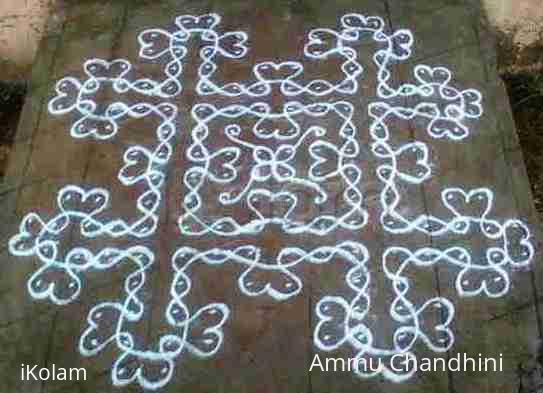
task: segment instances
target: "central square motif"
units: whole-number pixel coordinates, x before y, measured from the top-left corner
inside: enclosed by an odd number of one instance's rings
[[[321,102],[306,104],[290,100],[278,111],[273,111],[268,103],[259,102],[244,106],[236,104],[220,107],[209,104],[196,104],[191,112],[196,125],[191,133],[191,142],[186,154],[191,166],[185,173],[183,181],[187,189],[183,203],[184,212],[179,221],[182,233],[188,235],[201,235],[209,233],[225,236],[260,233],[268,224],[280,225],[283,231],[290,234],[308,233],[324,235],[338,228],[353,230],[363,228],[369,215],[363,206],[363,197],[360,186],[363,168],[356,127],[353,121],[353,105],[347,101]]]

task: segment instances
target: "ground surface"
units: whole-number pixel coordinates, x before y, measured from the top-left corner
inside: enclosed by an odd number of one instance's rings
[[[164,385],[161,391],[258,392],[426,391],[493,392],[530,391],[538,381],[518,371],[534,364],[541,334],[539,304],[542,271],[525,238],[539,250],[538,223],[506,95],[497,74],[492,40],[480,22],[478,7],[458,1],[338,1],[329,6],[310,2],[106,2],[68,6],[66,21],[53,20],[34,65],[30,90],[0,194],[2,206],[2,273],[0,280],[0,345],[8,351],[0,361],[2,392],[141,391],[137,385]],[[410,351],[418,356],[454,357],[457,353],[504,357],[503,373],[419,373],[397,384],[385,373],[365,380],[348,373],[307,372],[313,356],[352,356],[365,350],[364,356],[388,360],[395,351]],[[378,67],[371,57],[380,47],[369,38],[324,59],[308,59],[301,55],[310,30],[319,27],[338,30],[339,18],[348,12],[382,16],[387,37],[402,28],[412,29],[414,40],[412,56]],[[202,41],[213,41],[212,21],[183,19],[185,29],[204,28],[209,32],[188,41],[182,34],[171,42],[183,53],[182,68],[164,50],[172,36],[156,30],[142,37],[154,59],[139,59],[138,33],[154,27],[175,31],[174,15],[222,14],[218,32],[246,31],[250,50],[243,59],[236,59],[240,36],[223,36],[213,87],[197,92]],[[90,377],[87,382],[20,382],[20,363],[88,368]],[[95,101],[101,119],[89,119],[73,109],[79,85],[92,75],[118,82],[116,91],[103,78],[81,98]],[[342,61],[352,66],[353,52],[364,71],[353,94],[337,88],[357,67],[341,72]],[[309,52],[315,56],[338,45],[337,35],[325,30]],[[412,111],[419,103],[438,104],[439,122],[432,127],[424,113]],[[86,76],[82,63],[92,58],[129,60],[134,68],[125,76],[121,63],[89,63]],[[387,55],[406,56],[408,37],[399,32]],[[305,74],[292,76],[301,66],[297,64],[252,68],[255,63],[300,60]],[[433,258],[412,257],[404,273],[397,270],[407,256],[427,246]],[[447,99],[465,115],[458,123],[444,117]],[[450,81],[439,71],[419,67],[418,81],[413,75],[415,65],[447,66],[453,75]],[[165,334],[184,350],[179,355],[158,346]],[[326,94],[312,89],[309,80],[327,80],[335,90]],[[124,102],[130,110],[121,115],[103,110],[115,102]],[[240,81],[252,86],[249,93],[217,86]],[[485,259],[490,246],[501,249],[498,266]],[[358,18],[351,27],[376,30],[376,25]],[[97,343],[109,343],[97,356],[83,357],[78,350],[92,354]],[[401,96],[397,87],[415,83],[419,90]],[[482,92],[484,112],[479,114],[473,90]],[[237,203],[224,205],[224,193],[241,196]],[[100,212],[106,194],[95,186],[111,190],[107,209]],[[258,110],[257,102],[266,102],[275,117]],[[416,311],[393,317],[397,305]],[[518,218],[527,225],[514,228],[505,220]],[[80,258],[68,252],[75,247],[87,247]],[[326,203],[318,203],[316,188],[329,197]],[[394,258],[386,258],[392,247],[403,247]],[[131,383],[125,388],[112,388],[112,374],[116,383]],[[234,218],[238,226],[219,223],[226,217]],[[39,219],[21,221],[30,212],[37,212]],[[394,178],[389,176],[392,163],[398,163]],[[77,77],[55,87],[64,76]],[[399,198],[399,206],[393,209],[389,200]],[[285,113],[290,101],[296,115]],[[383,108],[397,108],[381,118]],[[80,113],[90,108],[78,101]],[[454,88],[443,93],[439,84]],[[441,200],[444,189],[452,199]],[[406,282],[410,292],[400,296]],[[411,333],[400,339],[401,328]],[[217,107],[230,109],[217,115]]]
[[[0,112],[0,178],[5,175],[5,170],[13,141],[17,130],[20,115],[25,97],[25,85],[12,83],[0,83],[0,90],[2,94],[0,107],[2,108]]]
[[[27,0],[23,1],[11,0],[5,0],[0,5],[0,68],[2,71],[2,80],[24,79],[30,71],[37,48],[45,29],[46,22],[50,13],[60,13],[59,2],[48,0]]]
[[[537,0],[485,0],[484,3],[490,20],[495,27],[502,31],[506,31],[513,27],[516,29],[514,40],[523,45],[528,45],[539,39],[540,27],[543,20],[543,9]]]

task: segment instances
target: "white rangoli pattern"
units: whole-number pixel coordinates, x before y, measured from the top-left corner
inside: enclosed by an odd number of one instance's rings
[[[367,223],[367,213],[363,207],[363,197],[360,190],[361,170],[351,161],[359,155],[360,151],[356,136],[356,128],[352,120],[354,107],[348,102],[319,103],[306,105],[290,101],[280,113],[272,113],[266,103],[255,103],[247,106],[231,105],[220,109],[208,104],[196,104],[193,109],[193,116],[197,124],[192,133],[193,141],[187,152],[188,159],[196,164],[185,172],[184,183],[190,191],[184,199],[185,214],[180,218],[180,226],[183,233],[189,235],[201,235],[209,233],[226,236],[259,233],[267,224],[278,223],[287,234],[310,233],[324,236],[338,227],[353,230],[362,228]],[[299,204],[296,193],[285,191],[274,193],[258,186],[272,179],[283,184],[306,188],[316,194],[311,203],[322,204],[328,201],[329,195],[321,184],[338,177],[347,185],[342,201],[348,209],[339,216],[327,214],[318,215],[307,222],[301,222],[291,216]],[[212,223],[207,223],[198,213],[203,204],[200,195],[205,180],[219,184],[235,183],[240,189],[236,192],[222,192],[218,197],[219,203],[225,206],[245,201],[255,218],[246,224],[241,224],[231,217],[223,217]],[[224,133],[231,146],[225,146],[215,151],[206,148],[205,142],[210,133],[208,123],[217,118],[236,119],[254,117],[258,119],[252,131],[260,140],[276,139],[282,142],[275,150],[243,140],[242,129],[237,123],[225,127]],[[325,140],[327,129],[316,126],[303,130],[293,117],[301,115],[316,117],[328,116],[333,111],[343,122],[338,133],[344,142],[339,147]],[[284,215],[268,217],[255,206],[259,199],[266,199],[272,202],[278,201],[286,206]],[[246,182],[242,179],[236,167],[243,149],[247,150],[254,165]],[[305,146],[313,162],[304,176],[300,176],[292,163]],[[276,130],[268,134],[261,126],[262,120],[287,119],[292,128],[285,132]],[[319,168],[327,159],[319,155],[325,148],[337,156],[337,166],[323,174]],[[224,156],[223,173],[215,173],[213,163]],[[316,142],[306,143],[310,136],[320,137]]]
[[[400,184],[421,185],[433,175],[428,145],[417,140],[395,145],[389,125],[391,121],[414,120],[425,125],[428,136],[456,142],[470,137],[469,122],[482,117],[482,93],[473,89],[461,90],[451,84],[452,74],[446,67],[414,66],[414,82],[393,87],[391,66],[410,58],[414,38],[409,30],[388,31],[382,18],[351,14],[342,16],[339,29],[318,28],[309,32],[303,54],[308,62],[339,57],[343,79],[335,83],[321,79],[307,80],[302,62],[265,62],[254,65],[252,81],[221,83],[216,76],[221,60],[243,59],[248,50],[246,32],[220,32],[218,14],[177,17],[174,32],[157,28],[143,31],[138,37],[141,59],[164,63],[165,80],[135,79],[130,61],[91,59],[84,64],[85,80],[67,76],[56,84],[56,95],[48,105],[52,115],[75,115],[71,137],[110,140],[118,134],[124,120],[156,116],[159,120],[154,147],[134,146],[127,148],[118,181],[139,191],[134,219],[115,217],[109,206],[110,194],[107,189],[68,185],[58,192],[58,213],[49,219],[32,212],[22,220],[19,233],[9,241],[11,254],[36,257],[42,266],[28,280],[29,295],[61,305],[75,301],[81,293],[85,272],[106,271],[126,263],[134,268],[124,281],[123,298],[99,303],[90,310],[79,348],[82,355],[93,356],[113,345],[120,353],[112,368],[112,380],[116,387],[136,383],[147,389],[160,389],[172,379],[176,359],[186,353],[202,358],[215,356],[224,341],[223,328],[233,310],[223,303],[210,303],[195,309],[185,302],[192,289],[191,267],[197,263],[216,267],[234,263],[242,268],[237,287],[246,296],[267,296],[282,302],[300,293],[303,285],[294,268],[301,264],[346,264],[345,282],[349,296],[324,296],[316,306],[315,346],[323,352],[346,348],[358,358],[375,357],[386,359],[398,353],[414,358],[413,346],[420,341],[436,352],[446,351],[455,343],[451,327],[455,307],[446,297],[432,297],[421,302],[411,296],[413,283],[406,271],[444,264],[457,272],[455,287],[460,296],[502,297],[510,290],[510,269],[528,265],[535,254],[529,228],[517,219],[493,219],[494,194],[489,188],[465,189],[454,187],[442,189],[442,204],[448,216],[421,215],[409,218],[402,207]],[[357,234],[364,230],[369,219],[362,189],[362,177],[370,171],[360,169],[359,125],[354,121],[355,105],[347,99],[359,92],[359,81],[365,71],[353,46],[368,38],[378,45],[372,59],[377,69],[376,99],[369,105],[371,150],[377,162],[376,175],[382,186],[379,200],[381,229],[393,235],[420,232],[434,237],[467,235],[479,230],[488,247],[480,261],[464,246],[408,248],[393,245],[385,249],[381,257],[383,271],[394,293],[388,316],[396,327],[389,346],[378,344],[378,332],[367,322],[372,310],[370,259],[377,259],[361,242],[346,240],[339,244],[308,250],[297,247],[284,247],[275,260],[265,262],[261,247],[249,244],[232,249],[218,248],[202,250],[180,247],[171,258],[174,273],[165,318],[172,331],[159,336],[155,347],[140,347],[130,326],[144,318],[143,291],[156,258],[154,251],[142,244],[126,248],[104,246],[98,253],[81,244],[61,256],[59,241],[76,230],[82,239],[128,238],[137,243],[157,232],[167,170],[177,138],[190,137],[183,183],[186,188],[179,225],[182,234],[188,237],[258,235],[269,225],[278,225],[285,234],[328,235],[339,229]],[[266,101],[218,106],[205,102],[195,103],[190,114],[195,125],[189,135],[177,129],[178,107],[166,101],[182,94],[183,61],[188,51],[187,45],[197,37],[202,43],[196,91],[200,97],[253,98],[269,97],[275,87],[286,97],[297,97],[276,111]],[[398,382],[410,378],[415,370],[395,371],[384,362],[377,371],[356,370],[360,377],[380,376]],[[118,95],[135,94],[144,98],[134,105],[116,101],[100,109],[97,99],[109,87]],[[247,212],[242,220],[226,214],[210,217],[205,210],[213,202],[221,213],[240,208]],[[341,185],[340,206],[332,211],[326,207],[332,196],[331,184]],[[317,213],[300,216],[297,212],[303,202],[322,206]],[[279,207],[268,212],[260,209],[262,199]],[[407,154],[416,156],[411,168],[401,167]],[[296,189],[304,190],[312,198],[301,200]],[[345,95],[345,100],[323,98],[332,95]],[[440,321],[427,316],[438,309]],[[205,189],[211,185],[224,191],[215,193]],[[271,125],[277,121],[289,126],[280,128]],[[340,124],[334,130],[321,124]],[[299,156],[310,162],[302,166]]]

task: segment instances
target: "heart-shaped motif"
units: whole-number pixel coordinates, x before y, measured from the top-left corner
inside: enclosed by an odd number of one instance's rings
[[[31,296],[35,299],[41,300],[46,299],[57,305],[65,305],[70,303],[78,297],[81,290],[81,280],[69,267],[59,267],[58,261],[54,261],[56,257],[56,251],[53,251],[52,254],[46,255],[57,264],[50,262],[46,263],[31,276],[27,284],[28,290]],[[43,251],[45,255],[52,251]],[[49,250],[56,250],[56,248],[49,248]]]
[[[412,33],[409,30],[401,29],[395,31],[390,38],[391,42],[391,48],[390,46],[391,53],[389,54],[393,55],[396,60],[404,60],[408,59],[411,55],[412,47],[414,41]]]
[[[192,315],[189,324],[189,331],[186,346],[190,353],[200,358],[207,358],[216,354],[222,345],[224,337],[223,328],[230,315],[230,311],[227,305],[220,303],[210,303],[200,309]]]
[[[303,66],[300,62],[287,61],[279,63],[269,62],[264,62],[256,64],[253,71],[258,80],[271,83],[279,81],[286,83],[300,76],[303,72]]]
[[[117,327],[118,321],[121,316],[121,306],[117,303],[102,303],[93,307],[90,311],[87,317],[87,327],[80,337],[79,344],[79,351],[84,356],[94,356],[98,354],[117,338]]]
[[[394,153],[397,165],[396,174],[400,179],[408,183],[415,184],[421,184],[431,176],[431,168],[429,160],[429,153],[427,145],[421,142],[412,142],[404,145],[395,151]]]
[[[70,133],[73,138],[80,139],[88,137],[92,137],[98,140],[105,140],[110,139],[118,133],[118,125],[115,120],[106,116],[101,116],[92,114],[88,114],[83,117],[74,123],[71,128]]]
[[[126,150],[123,157],[124,165],[119,171],[118,177],[122,184],[128,186],[138,183],[146,177],[151,164],[151,154],[147,149],[140,146],[132,146]]]
[[[298,137],[300,132],[300,125],[286,113],[286,117],[276,118],[272,118],[265,116],[263,116],[258,120],[253,128],[253,131],[259,138],[266,139],[289,140]]]
[[[36,248],[39,242],[39,240],[46,230],[46,224],[37,213],[29,213],[24,217],[19,226],[19,233],[11,238],[9,241],[9,249],[11,254],[18,256],[30,256],[36,254]],[[66,223],[62,226],[65,227]],[[63,221],[67,223],[67,220]]]
[[[416,312],[417,325],[408,327],[400,327],[396,332],[394,336],[396,345],[404,351],[411,349],[414,341],[405,346],[402,342],[401,332],[405,332],[408,336],[411,333],[415,339],[420,338],[432,351],[440,353],[446,352],[454,343],[454,335],[450,327],[454,317],[454,305],[448,299],[441,297],[436,297],[426,301]]]
[[[175,22],[178,27],[183,31],[191,32],[197,30],[213,30],[220,22],[221,18],[218,14],[212,13],[197,16],[189,15],[183,15],[176,18]],[[207,40],[212,39],[204,33],[202,39]]]
[[[112,378],[114,386],[126,386],[136,381],[143,389],[156,390],[166,385],[172,377],[175,366],[173,356],[167,353],[155,352],[150,353],[128,350],[121,355],[114,363],[112,369]]]
[[[475,119],[480,117],[483,113],[482,99],[482,94],[478,90],[472,89],[468,89],[463,91],[462,92],[462,96],[464,105],[463,107],[464,111],[464,115],[469,118]]]
[[[336,145],[322,140],[315,141],[309,147],[309,153],[313,160],[308,172],[310,180],[317,181],[321,181],[338,175],[341,154]]]
[[[426,65],[418,64],[414,69],[414,74],[417,81],[422,85],[432,85],[436,84],[440,86],[448,85],[452,78],[452,74],[447,68],[443,67],[431,67]]]
[[[170,54],[170,48],[173,37],[169,32],[162,29],[148,29],[138,35],[138,41],[140,46],[139,57],[151,60],[159,60],[162,56]],[[177,35],[175,40],[182,41],[182,36]],[[188,35],[185,33],[185,41],[188,40]],[[186,54],[186,47],[185,52]]]
[[[482,294],[490,298],[497,298],[503,296],[509,291],[510,285],[510,280],[506,271],[497,265],[469,265],[460,271],[456,279],[456,289],[460,296],[472,297]]]
[[[235,181],[238,175],[237,164],[241,155],[241,150],[237,147],[224,147],[211,154],[208,158],[208,171],[207,175],[211,181],[224,184],[225,183]]]
[[[345,15],[341,17],[341,24],[343,28],[351,30],[351,29],[363,32],[375,32],[382,31],[385,25],[384,20],[380,17],[370,16],[366,16],[359,14],[351,13]]]
[[[169,382],[173,375],[175,366],[174,361],[182,352],[186,344],[185,338],[178,335],[170,334],[162,335],[159,340],[158,351],[141,351],[134,349],[134,339],[128,332],[121,332],[117,338],[117,343],[124,351],[117,359],[113,365],[112,370],[112,378],[114,386],[125,386],[135,381],[144,389],[156,390],[164,386]]]
[[[106,209],[109,203],[110,197],[109,191],[101,188],[94,188],[87,191],[80,187],[73,185],[64,187],[60,190],[57,199],[57,203],[61,211],[68,214],[79,213],[91,217],[96,215]]]
[[[341,37],[336,31],[328,29],[313,29],[308,35],[308,40],[304,47],[304,53],[306,57],[316,59],[323,59],[334,53],[338,52],[338,40],[344,38],[341,34]]]
[[[248,39],[248,35],[244,32],[228,32],[219,36],[216,43],[218,51],[223,56],[227,58],[237,59],[242,58],[247,54],[248,50],[246,43]]]
[[[241,290],[245,295],[253,297],[264,295],[268,295],[274,299],[280,301],[286,300],[300,293],[302,286],[301,280],[286,268],[280,265],[273,265],[265,264],[264,268],[261,264],[256,262],[242,273],[238,280],[239,286]]]
[[[532,237],[529,228],[522,222],[518,220],[509,220],[504,223],[503,230],[504,250],[510,263],[516,267],[526,266],[530,264],[535,254],[535,249],[531,239]]]
[[[116,59],[111,61],[107,61],[102,59],[89,59],[84,64],[84,70],[90,80],[97,79],[109,79],[113,80],[120,79],[125,79],[125,76],[131,71],[132,67],[131,63],[127,60],[123,59]],[[94,88],[90,89],[94,91]]]
[[[58,81],[55,86],[56,95],[48,102],[48,109],[51,114],[58,115],[63,115],[68,113],[77,108],[79,92],[82,87],[81,83],[75,78],[67,77]]]
[[[288,226],[291,221],[290,217],[297,204],[297,197],[292,193],[286,191],[275,193],[265,189],[255,189],[250,191],[247,197],[247,203],[249,207],[257,216],[259,220],[265,222],[271,219],[284,226]],[[264,212],[262,207],[270,207],[271,211],[269,212]]]
[[[434,138],[438,139],[446,137],[452,140],[461,140],[466,138],[469,134],[469,129],[458,121],[457,119],[448,117],[435,117],[429,124],[427,128],[429,134]]]
[[[326,351],[338,350],[347,340],[349,331],[347,321],[350,309],[350,305],[344,298],[336,296],[325,296],[320,300],[316,306],[316,313],[318,321],[314,331],[313,340],[316,347],[321,350]]]
[[[447,208],[453,213],[455,217],[464,221],[475,221],[482,220],[482,222],[487,222],[486,218],[492,208],[494,195],[491,190],[484,188],[473,189],[467,192],[459,188],[447,188],[442,191],[442,201],[446,208]]]

